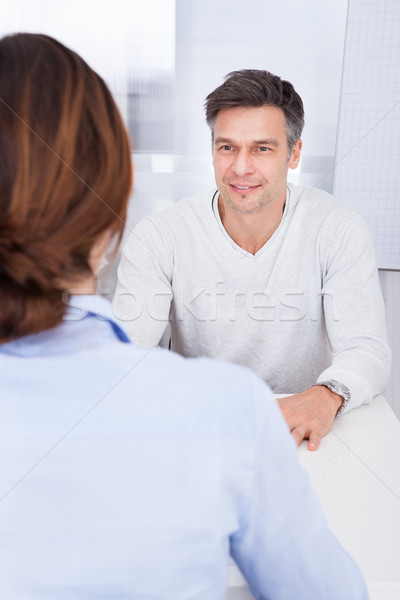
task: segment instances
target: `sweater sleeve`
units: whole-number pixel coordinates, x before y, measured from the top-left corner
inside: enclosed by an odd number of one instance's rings
[[[310,485],[306,471],[299,464],[297,450],[277,405],[269,399],[266,386],[254,379],[253,387],[257,409],[257,431],[253,457],[253,469],[247,496],[248,500],[242,512],[239,529],[231,538],[231,553],[247,581],[255,598],[282,600],[292,598],[298,600],[314,599],[325,600],[367,600],[368,596],[360,570],[349,554],[345,551],[328,527],[322,508]]]
[[[332,348],[332,364],[319,375],[318,382],[334,379],[346,385],[351,393],[351,400],[344,412],[363,403],[370,403],[375,396],[384,391],[390,372],[391,355],[387,340],[384,305],[380,287],[373,244],[367,224],[360,214],[356,213],[344,223],[331,240],[331,244],[326,244],[327,252],[324,265],[323,294],[325,321],[330,343]]]
[[[160,232],[153,220],[145,218],[133,230],[125,243],[120,264],[118,270],[118,280],[113,301],[114,316],[123,323],[124,328],[138,346],[149,348],[158,345],[169,322],[169,314],[171,302],[173,296],[171,287],[173,258],[173,248],[165,234]]]

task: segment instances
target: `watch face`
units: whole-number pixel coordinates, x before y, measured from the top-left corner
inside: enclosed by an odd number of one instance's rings
[[[331,384],[330,389],[336,393],[342,394],[346,397],[350,396],[350,392],[349,390],[345,385],[337,381],[333,380],[329,383]]]

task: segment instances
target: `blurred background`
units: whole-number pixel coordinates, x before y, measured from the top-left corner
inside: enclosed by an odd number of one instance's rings
[[[210,191],[214,187],[210,133],[205,123],[203,106],[206,95],[222,82],[225,74],[241,68],[259,68],[266,69],[292,82],[303,99],[306,117],[303,139],[303,154],[299,168],[289,173],[292,182],[315,186],[351,201],[353,194],[344,166],[348,163],[354,174],[354,165],[343,160],[379,122],[393,130],[392,118],[398,115],[399,88],[394,88],[389,95],[383,83],[378,90],[379,96],[390,104],[381,107],[378,115],[370,111],[370,122],[366,130],[355,131],[356,138],[343,145],[344,135],[337,135],[350,127],[344,116],[347,105],[358,109],[356,116],[347,116],[352,122],[360,113],[358,106],[365,96],[358,100],[350,86],[364,66],[371,70],[371,59],[363,49],[371,44],[364,15],[368,14],[384,39],[390,39],[386,27],[399,32],[400,11],[395,9],[396,0],[285,0],[165,0],[71,0],[67,3],[59,0],[0,0],[0,35],[24,31],[48,33],[78,52],[105,80],[114,94],[131,136],[135,169],[135,184],[131,199],[126,234],[143,217],[163,209],[189,195]],[[398,168],[381,172],[378,164],[375,175],[386,181],[389,172],[397,177],[390,189],[391,217],[391,259],[378,256],[381,283],[387,310],[389,338],[394,354],[393,376],[385,395],[400,418],[400,343],[400,277],[396,241],[400,244],[399,189]],[[115,287],[117,259],[103,269],[99,287],[101,293],[111,299]],[[400,67],[399,33],[385,49],[387,77]],[[370,206],[362,202],[359,207],[369,220],[377,248],[381,238],[387,239],[386,230],[375,231],[379,219]],[[382,65],[376,64],[376,71],[383,74]],[[372,15],[367,12],[372,7],[376,11]],[[380,209],[385,203],[378,197]],[[398,165],[399,152],[394,157]]]

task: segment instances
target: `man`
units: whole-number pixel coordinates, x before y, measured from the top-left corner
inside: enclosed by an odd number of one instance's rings
[[[211,356],[250,366],[278,393],[294,394],[278,402],[297,444],[308,437],[308,449],[315,450],[334,422],[335,416],[370,400],[385,389],[390,367],[390,353],[386,340],[384,309],[370,236],[365,222],[359,213],[320,190],[287,184],[288,169],[295,169],[299,163],[302,146],[301,135],[304,122],[303,103],[291,84],[265,71],[243,70],[229,74],[225,82],[206,98],[206,117],[212,133],[213,157],[217,190],[205,197],[194,196],[159,214],[141,221],[127,241],[119,269],[114,308],[137,344],[147,346],[158,344],[169,319],[171,323],[171,348],[186,356]]]

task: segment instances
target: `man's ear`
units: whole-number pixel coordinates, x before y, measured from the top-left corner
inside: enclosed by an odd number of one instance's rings
[[[293,146],[291,155],[289,159],[289,168],[294,169],[297,167],[300,161],[301,152],[302,146],[302,140],[299,138],[295,143]]]

